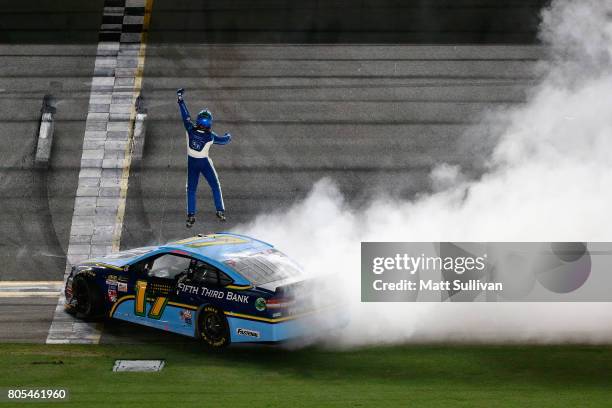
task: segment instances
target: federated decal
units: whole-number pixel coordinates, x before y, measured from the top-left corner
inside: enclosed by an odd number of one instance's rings
[[[255,302],[255,306],[256,310],[261,311],[265,311],[266,309],[266,302],[264,298],[258,298]]]
[[[241,328],[237,328],[236,331],[237,335],[242,336],[244,336],[254,338],[258,338],[260,337],[260,333],[257,331]]]

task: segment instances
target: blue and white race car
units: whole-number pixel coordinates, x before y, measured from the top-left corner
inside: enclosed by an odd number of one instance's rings
[[[310,320],[315,313],[313,302],[299,295],[308,292],[309,283],[298,265],[270,244],[245,236],[227,233],[198,236],[160,246],[137,248],[86,261],[73,267],[65,288],[67,310],[84,319],[109,317],[198,338],[211,348],[222,348],[233,342],[277,342],[304,335],[313,327]]]

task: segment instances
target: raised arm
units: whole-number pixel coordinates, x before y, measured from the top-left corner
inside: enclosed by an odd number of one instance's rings
[[[226,133],[222,136],[219,136],[214,133],[213,134],[213,143],[216,144],[220,145],[224,145],[228,144],[231,140],[231,135],[230,133]]]
[[[178,90],[177,91],[177,100],[179,107],[179,108],[186,130],[190,131],[193,127],[193,123],[191,122],[191,118],[189,112],[183,99],[184,90],[182,88]]]

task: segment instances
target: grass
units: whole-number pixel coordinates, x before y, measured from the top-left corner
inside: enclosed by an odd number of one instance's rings
[[[312,348],[293,351],[275,347],[231,348],[221,353],[208,353],[195,343],[159,345],[42,345],[0,344],[0,388],[15,387],[64,387],[70,391],[71,401],[47,405],[78,407],[280,407],[287,408],[310,407],[447,407],[609,406],[612,398],[612,347],[464,346],[430,347],[412,346],[371,348],[341,352]],[[112,373],[113,360],[121,358],[165,358],[166,366],[161,373]],[[10,403],[0,403],[0,407],[9,407]],[[35,407],[43,407],[45,403],[35,403]],[[13,404],[22,407],[30,404]]]

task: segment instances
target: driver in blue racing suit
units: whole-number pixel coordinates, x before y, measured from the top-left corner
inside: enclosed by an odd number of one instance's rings
[[[216,216],[222,221],[226,221],[225,211],[220,183],[212,161],[209,157],[209,150],[212,144],[224,145],[229,143],[232,137],[228,132],[223,136],[218,136],[211,130],[213,121],[212,113],[206,109],[200,111],[196,119],[195,124],[191,122],[191,118],[183,99],[184,89],[180,88],[177,92],[179,107],[186,131],[187,141],[188,166],[187,193],[187,214],[186,227],[191,228],[195,222],[196,204],[196,194],[200,173],[204,176],[212,191],[216,210]]]

